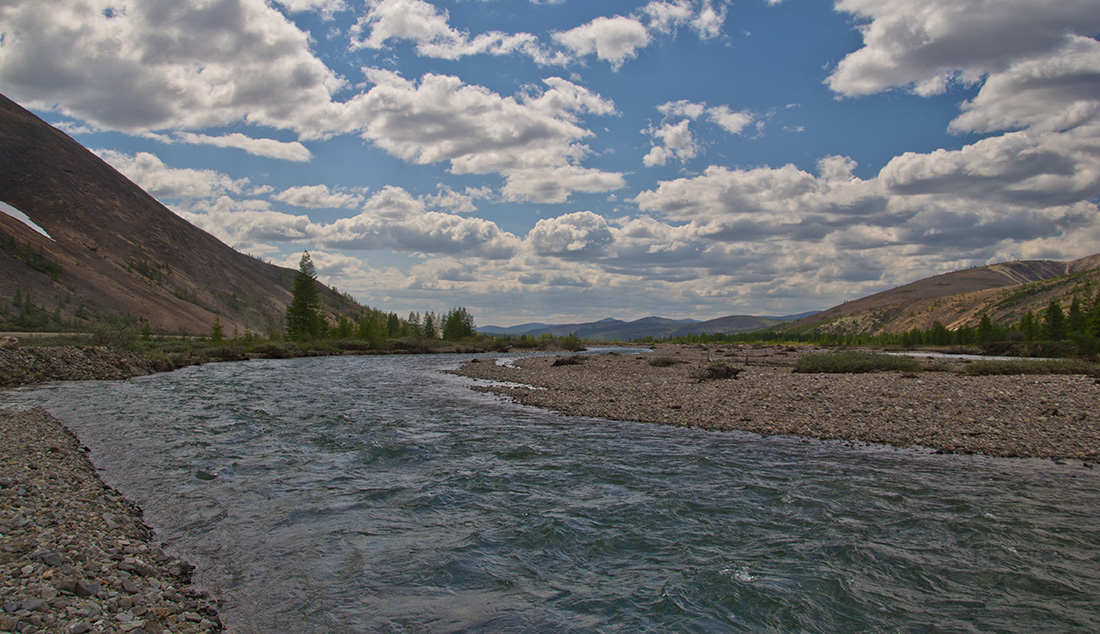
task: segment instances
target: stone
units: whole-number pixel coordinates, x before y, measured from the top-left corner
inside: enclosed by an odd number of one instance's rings
[[[74,594],[79,597],[89,597],[96,596],[100,590],[100,586],[98,583],[81,580],[75,583],[75,589]]]

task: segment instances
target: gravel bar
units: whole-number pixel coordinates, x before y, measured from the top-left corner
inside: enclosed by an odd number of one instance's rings
[[[101,481],[77,439],[42,407],[22,412],[0,412],[0,633],[59,633],[72,634],[118,632],[133,634],[224,632],[213,598],[191,583],[193,565],[165,554],[150,528],[143,523],[141,509]]]
[[[1100,459],[1100,380],[1082,375],[968,376],[951,370],[967,361],[924,361],[934,371],[855,374],[804,374],[791,371],[799,355],[823,350],[809,347],[706,345],[670,345],[637,354],[586,355],[573,363],[558,361],[564,357],[528,356],[505,366],[484,360],[464,363],[456,374],[492,381],[474,388],[508,395],[518,402],[574,415],[756,433],[928,448],[947,453],[978,453],[995,456],[1082,460],[1088,466]],[[736,379],[700,380],[701,373],[718,362],[741,370]],[[667,364],[660,368],[649,361],[662,356]]]

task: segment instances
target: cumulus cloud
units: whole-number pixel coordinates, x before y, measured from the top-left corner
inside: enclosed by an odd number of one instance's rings
[[[258,254],[272,252],[271,243],[304,241],[316,232],[317,228],[307,216],[289,214],[271,210],[268,201],[251,199],[247,200],[238,200],[228,196],[221,196],[215,199],[200,200],[185,208],[172,208],[176,213],[193,224],[217,237],[227,244],[243,252]]]
[[[616,70],[651,43],[654,35],[672,33],[680,26],[687,25],[704,40],[719,35],[726,16],[724,7],[716,10],[710,0],[656,0],[646,5],[635,15],[600,16],[587,23],[550,35],[555,48],[540,42],[537,36],[526,32],[512,33],[491,31],[474,35],[451,26],[449,13],[423,0],[369,0],[367,14],[358,19],[351,31],[353,49],[383,49],[394,40],[414,41],[418,55],[453,60],[472,55],[523,55],[542,65],[566,65],[591,55],[609,63]]]
[[[709,107],[704,103],[697,103],[681,100],[659,105],[657,109],[665,117],[660,125],[647,127],[643,132],[652,137],[654,141],[653,147],[643,159],[643,164],[649,167],[665,165],[669,160],[677,160],[683,163],[698,156],[701,149],[690,128],[691,122],[704,117],[727,133],[739,134],[756,119],[749,111],[734,112],[726,105]]]
[[[567,214],[556,218],[539,220],[527,237],[527,241],[538,255],[555,255],[561,257],[569,257],[581,255],[588,257],[605,249],[612,240],[611,232],[605,219],[597,214],[588,211]]]
[[[417,51],[420,55],[453,60],[475,54],[509,55],[519,52],[527,54],[542,64],[562,63],[564,59],[542,51],[535,36],[527,33],[508,34],[495,31],[471,37],[468,32],[457,30],[449,25],[449,14],[422,0],[369,0],[367,14],[359,19],[351,31],[353,49],[382,49],[389,40],[410,40],[417,43]]]
[[[1041,132],[1056,132],[1069,130],[1098,120],[1100,110],[1100,43],[1089,37],[1071,36],[1060,46],[1040,55],[1012,63],[1002,71],[991,74],[984,82],[977,96],[962,105],[962,113],[951,122],[951,129],[958,132],[988,132],[1013,129],[1030,129]]]
[[[648,45],[650,40],[647,29],[636,19],[619,16],[610,18],[600,17],[588,23],[567,31],[553,34],[555,41],[564,46],[575,56],[583,57],[595,53],[599,59],[609,62],[614,69],[618,70],[627,60],[636,56],[636,51]]]
[[[503,97],[480,86],[469,85],[452,76],[428,74],[415,83],[389,71],[372,70],[367,74],[376,85],[356,103],[357,116],[364,126],[363,136],[404,161],[420,164],[448,162],[453,174],[499,173],[505,177],[504,194],[511,199],[544,202],[563,202],[571,191],[607,191],[624,186],[622,175],[583,168],[575,163],[590,151],[580,140],[593,134],[578,124],[579,114],[613,114],[615,105],[587,89],[560,78],[544,79],[545,90],[538,93],[524,93],[516,97]]]
[[[362,203],[362,196],[358,194],[332,191],[325,185],[319,185],[292,187],[287,189],[272,197],[276,200],[299,207],[314,208],[353,208]]]
[[[318,111],[345,82],[310,52],[308,36],[264,0],[238,0],[212,3],[175,0],[149,0],[120,7],[106,0],[43,3],[38,0],[13,0],[0,5],[0,20],[5,26],[4,55],[0,57],[0,82],[9,96],[31,107],[53,109],[103,128],[133,132],[169,129],[193,130],[240,122],[301,131],[311,129]]]
[[[227,135],[214,136],[184,132],[179,132],[172,136],[183,143],[208,145],[241,149],[250,154],[263,157],[300,162],[309,162],[312,158],[312,153],[302,144],[298,142],[283,142],[272,139],[260,139],[249,137],[240,133],[235,133]]]
[[[976,83],[986,74],[1004,70],[1012,62],[1040,55],[1063,46],[1070,36],[1090,36],[1100,31],[1100,14],[1093,0],[1062,0],[1052,3],[1029,0],[1008,0],[992,6],[985,0],[840,0],[835,5],[837,10],[853,14],[861,23],[864,46],[842,59],[828,79],[829,86],[838,93],[851,96],[872,94],[892,87],[910,87],[921,95],[941,93],[953,82]]]
[[[166,199],[186,199],[209,198],[229,193],[240,193],[248,183],[247,179],[235,180],[224,174],[211,170],[202,170],[168,167],[156,156],[150,153],[141,152],[131,155],[111,150],[97,150],[96,154],[144,190],[155,197]]]
[[[324,248],[355,249],[389,249],[397,251],[467,255],[495,259],[512,257],[519,246],[519,240],[512,234],[503,231],[491,221],[426,210],[423,201],[413,197],[405,190],[390,186],[377,193],[366,201],[360,213],[353,217],[340,219],[319,229],[314,237],[315,242]]]

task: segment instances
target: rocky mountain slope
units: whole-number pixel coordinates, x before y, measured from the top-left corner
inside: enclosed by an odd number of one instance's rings
[[[905,332],[914,328],[927,330],[938,320],[951,330],[966,325],[976,325],[984,312],[995,322],[1005,325],[1017,324],[1027,310],[1042,311],[1053,298],[1067,307],[1076,293],[1083,303],[1092,299],[1100,288],[1100,253],[1070,262],[1044,261],[1015,261],[958,271],[919,280],[896,288],[842,304],[790,324],[786,330],[873,334]]]
[[[49,238],[5,213],[0,213],[0,324],[11,330],[45,321],[47,327],[83,326],[114,317],[140,318],[153,329],[174,332],[207,333],[217,315],[227,334],[235,329],[260,332],[278,327],[289,299],[293,270],[277,267],[238,252],[176,215],[80,144],[0,94],[0,200],[24,214],[48,234]],[[319,283],[319,290],[330,311],[354,312],[358,307]]]

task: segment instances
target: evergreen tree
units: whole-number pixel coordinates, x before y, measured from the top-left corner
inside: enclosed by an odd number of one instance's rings
[[[935,345],[943,346],[950,345],[952,337],[950,332],[943,323],[937,320],[933,324],[929,334],[928,343]]]
[[[1089,313],[1087,330],[1089,334],[1100,339],[1100,292],[1098,292],[1096,297],[1093,301],[1092,306]]]
[[[436,326],[437,318],[433,312],[427,312],[424,316],[424,320],[422,328],[423,336],[429,339],[435,339],[438,335],[438,330]]]
[[[995,328],[988,314],[983,313],[977,328],[977,338],[979,343],[987,343],[995,340]]]
[[[1067,326],[1070,333],[1077,334],[1085,334],[1088,322],[1088,317],[1085,312],[1077,295],[1075,295],[1069,309]]]
[[[1046,310],[1043,317],[1042,332],[1044,338],[1050,341],[1061,341],[1066,339],[1068,335],[1068,327],[1062,307],[1056,300],[1052,299]]]
[[[299,264],[299,269],[295,276],[292,287],[292,299],[286,310],[286,330],[288,338],[299,341],[320,336],[322,319],[319,310],[319,298],[315,283],[316,275],[316,270],[308,251],[302,257]]]
[[[221,343],[224,339],[224,332],[223,327],[220,321],[220,317],[216,316],[211,328],[210,337],[212,343]]]
[[[1024,315],[1020,323],[1020,329],[1027,340],[1032,341],[1039,339],[1039,326],[1034,314],[1030,309]]]
[[[474,332],[474,322],[472,317],[465,307],[456,307],[447,313],[444,318],[442,334],[444,340],[455,341],[465,339],[473,336]]]

